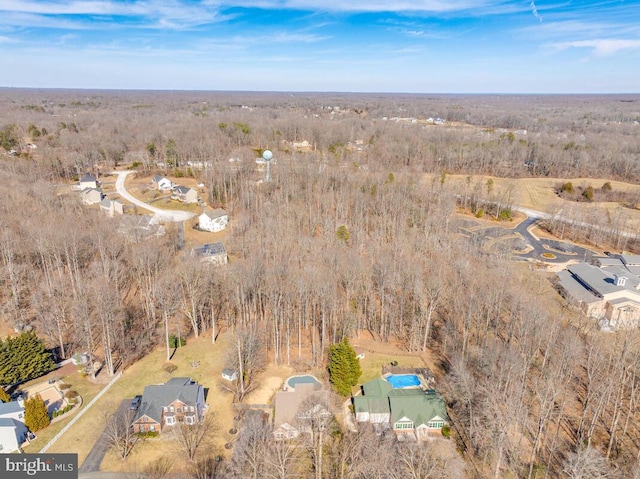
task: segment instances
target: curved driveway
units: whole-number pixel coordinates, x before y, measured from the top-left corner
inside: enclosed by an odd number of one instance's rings
[[[189,219],[196,215],[192,213],[178,210],[167,210],[155,207],[150,205],[128,193],[125,187],[125,182],[126,178],[129,174],[136,173],[133,171],[114,171],[111,173],[118,176],[115,186],[121,197],[132,203],[153,213],[159,221],[181,222]]]

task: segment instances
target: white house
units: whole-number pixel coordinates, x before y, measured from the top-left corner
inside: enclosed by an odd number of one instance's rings
[[[228,215],[222,208],[218,208],[213,210],[208,210],[204,212],[199,216],[198,221],[198,225],[201,230],[212,232],[216,232],[224,230],[227,226],[228,220]]]
[[[22,401],[14,401],[6,403],[0,403],[0,453],[11,453],[19,450],[20,445],[24,442],[27,436],[28,430],[24,423],[24,405]]]
[[[170,191],[174,185],[172,181],[165,177],[160,175],[155,175],[152,179],[151,183],[151,187],[158,190],[165,191]]]
[[[123,204],[116,200],[111,200],[105,197],[100,203],[100,209],[106,213],[109,217],[113,218],[117,214],[121,215],[124,213],[123,208]]]
[[[87,173],[80,178],[79,183],[79,190],[83,190],[87,188],[97,188],[98,186],[97,178],[93,175],[89,173]]]

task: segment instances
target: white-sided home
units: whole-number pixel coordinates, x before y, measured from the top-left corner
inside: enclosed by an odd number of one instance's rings
[[[5,403],[0,403],[0,453],[10,453],[18,451],[23,442],[26,440],[28,430],[24,423],[24,403],[21,401],[12,401]]]
[[[152,179],[151,183],[151,187],[158,190],[163,191],[170,191],[174,185],[172,181],[165,177],[160,175],[155,175]]]
[[[198,217],[198,225],[200,230],[212,232],[218,232],[223,230],[227,227],[228,219],[228,215],[226,211],[220,208],[205,211]]]
[[[97,179],[93,174],[87,173],[81,177],[79,181],[79,185],[78,185],[80,190],[83,190],[87,188],[97,188],[98,184]]]

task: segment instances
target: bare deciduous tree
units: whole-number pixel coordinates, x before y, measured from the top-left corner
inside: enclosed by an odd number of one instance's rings
[[[191,462],[195,461],[198,450],[210,443],[214,435],[219,431],[219,425],[212,416],[206,416],[192,424],[188,424],[183,422],[171,427],[170,433],[172,437],[176,442],[180,448]]]
[[[230,341],[226,364],[228,368],[237,372],[238,378],[234,381],[230,383],[225,382],[221,384],[222,388],[233,393],[235,401],[242,402],[247,395],[259,386],[258,379],[258,374],[264,369],[265,361],[264,347],[261,339],[255,328],[249,328],[236,332]]]
[[[138,443],[142,440],[140,435],[136,434],[133,429],[132,424],[136,413],[128,408],[121,407],[113,414],[105,416],[106,427],[105,432],[109,446],[114,449],[122,460],[126,460]]]

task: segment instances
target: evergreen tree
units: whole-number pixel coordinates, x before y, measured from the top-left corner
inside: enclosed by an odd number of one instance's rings
[[[5,403],[10,401],[10,397],[8,393],[1,387],[0,388],[0,401],[5,402]]]
[[[25,402],[25,417],[24,424],[33,432],[40,430],[46,427],[50,424],[50,416],[49,418],[47,407],[44,401],[38,393],[33,398],[29,399]]]
[[[345,336],[342,341],[331,346],[330,351],[329,363],[328,367],[330,376],[330,381],[338,393],[343,396],[349,396],[351,393],[351,387],[356,385],[361,374],[360,364],[355,352],[348,340]]]
[[[19,383],[42,376],[55,368],[55,364],[51,358],[51,354],[45,350],[43,343],[33,332],[28,332],[14,338],[8,337],[4,340],[0,342],[0,384],[12,384]]]

